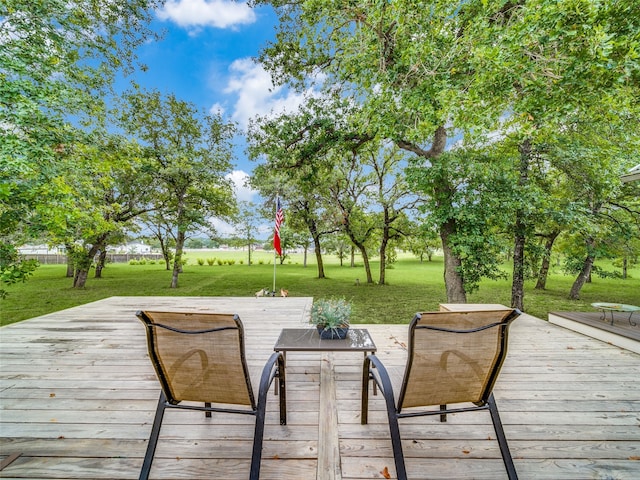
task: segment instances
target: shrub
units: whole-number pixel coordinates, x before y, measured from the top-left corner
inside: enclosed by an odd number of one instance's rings
[[[224,265],[224,261],[222,259],[218,259],[217,262],[219,266],[220,266]]]
[[[228,265],[234,265],[236,262],[237,261],[233,259],[229,259],[231,260],[228,260]]]
[[[215,262],[215,258],[208,258],[206,261],[209,266],[213,266]]]
[[[133,259],[132,259],[130,260],[129,261],[129,265],[138,265],[138,261],[137,261]]]
[[[197,261],[198,265],[203,266],[205,262],[205,260],[201,258],[198,258]]]

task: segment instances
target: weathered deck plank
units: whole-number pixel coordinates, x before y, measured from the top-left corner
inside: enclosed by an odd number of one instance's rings
[[[61,479],[133,479],[138,475],[158,395],[158,385],[147,357],[143,329],[133,314],[139,308],[211,309],[238,313],[246,326],[248,363],[257,368],[266,361],[281,329],[304,326],[311,302],[309,298],[115,297],[0,328],[0,460],[14,453],[22,454],[0,473],[0,478]],[[520,479],[640,479],[640,355],[524,315],[511,328],[509,354],[495,393]],[[388,428],[382,397],[370,397],[370,425],[360,426],[360,396],[361,354],[325,355],[301,352],[287,357],[288,426],[279,426],[276,397],[269,397],[261,479],[382,479],[384,469],[395,475]],[[203,478],[243,479],[247,478],[254,421],[244,416],[218,415],[206,420],[199,412],[168,411],[150,478],[164,479]],[[452,414],[444,425],[432,417],[400,421],[410,478],[493,479],[507,478],[487,413]],[[386,365],[404,365],[406,350],[406,325],[366,325],[378,347],[378,355]]]

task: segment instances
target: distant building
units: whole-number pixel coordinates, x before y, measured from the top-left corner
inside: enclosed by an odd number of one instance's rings
[[[107,248],[108,252],[113,253],[138,254],[150,254],[152,250],[150,245],[145,244],[141,242],[132,242],[125,244]]]
[[[47,245],[24,245],[18,248],[18,252],[23,255],[63,255],[66,253],[66,249],[62,247],[50,247]]]

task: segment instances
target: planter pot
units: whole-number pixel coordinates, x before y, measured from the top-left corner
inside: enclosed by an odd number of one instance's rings
[[[332,328],[325,330],[323,326],[317,326],[317,329],[320,335],[321,339],[345,339],[349,330],[349,326],[343,327],[338,327]]]

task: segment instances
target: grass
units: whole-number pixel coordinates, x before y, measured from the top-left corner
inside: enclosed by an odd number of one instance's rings
[[[86,288],[78,290],[71,288],[71,279],[65,277],[66,265],[42,265],[26,283],[8,286],[9,296],[0,302],[0,324],[4,325],[112,296],[241,296],[252,297],[260,288],[271,288],[273,279],[273,255],[256,253],[251,266],[246,265],[246,258],[239,252],[189,253],[190,261],[180,276],[178,289],[169,288],[171,272],[166,271],[163,264],[130,265],[126,264],[109,264],[103,271],[103,279],[88,278]],[[434,261],[421,263],[413,257],[400,255],[397,263],[387,271],[387,285],[366,285],[362,265],[352,268],[339,265],[335,257],[325,256],[325,273],[328,278],[318,280],[315,262],[303,267],[301,255],[293,255],[291,261],[277,267],[277,288],[289,289],[289,296],[307,296],[314,297],[333,296],[344,297],[353,301],[353,323],[407,323],[417,311],[437,310],[439,303],[447,303],[444,286],[442,258],[435,257]],[[601,301],[640,305],[640,265],[629,271],[630,278],[626,280],[594,277],[593,282],[583,287],[580,300],[572,301],[566,298],[574,279],[555,270],[551,273],[545,291],[534,291],[534,281],[527,282],[525,289],[525,312],[546,320],[549,311],[593,311],[591,303]],[[468,303],[493,303],[510,304],[511,290],[510,280],[491,281],[485,280],[478,291],[468,295]],[[197,265],[197,259],[212,257],[237,260],[234,265]],[[372,262],[373,278],[377,278],[378,262]]]

